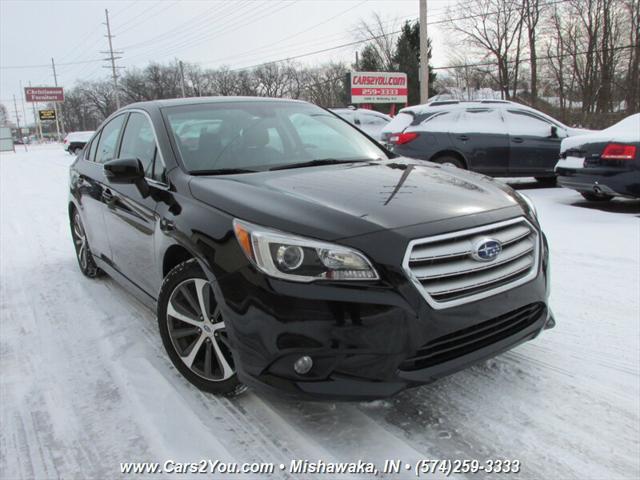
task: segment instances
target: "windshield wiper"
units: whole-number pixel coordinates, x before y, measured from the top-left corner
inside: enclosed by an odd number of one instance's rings
[[[256,170],[236,168],[228,168],[226,169],[221,169],[199,170],[191,171],[190,174],[193,175],[228,175],[233,174],[254,173],[258,171]]]
[[[282,165],[270,168],[269,171],[300,168],[327,165],[354,163],[365,161],[366,160],[341,160],[328,158],[326,159],[318,159],[300,163],[295,163]]]

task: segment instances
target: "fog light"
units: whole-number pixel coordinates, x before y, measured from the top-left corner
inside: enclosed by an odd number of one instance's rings
[[[301,356],[294,364],[294,368],[295,372],[302,375],[306,374],[310,371],[313,366],[313,361],[311,357],[307,356]]]

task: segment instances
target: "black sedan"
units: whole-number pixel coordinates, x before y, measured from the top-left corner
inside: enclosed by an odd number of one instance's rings
[[[77,257],[82,272],[90,278],[106,272],[157,311],[159,330],[170,360],[189,381],[204,391],[227,394],[238,392],[245,384],[319,398],[373,398],[391,395],[405,388],[427,382],[497,354],[534,337],[555,323],[548,307],[548,248],[530,201],[503,185],[470,172],[398,158],[332,113],[301,101],[247,98],[200,98],[146,102],[126,106],[107,119],[71,167],[68,210]]]
[[[556,167],[559,185],[580,192],[584,198],[590,201],[607,201],[616,196],[640,198],[640,114],[634,114],[603,131],[580,137],[564,140],[561,149],[561,158]]]

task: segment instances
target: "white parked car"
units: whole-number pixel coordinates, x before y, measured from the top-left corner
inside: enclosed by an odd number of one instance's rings
[[[379,141],[382,140],[381,134],[383,129],[393,118],[388,115],[376,111],[365,109],[341,108],[335,108],[330,110],[345,120],[355,125],[361,130],[371,137]]]
[[[76,155],[81,151],[91,138],[96,131],[79,131],[77,132],[69,132],[64,140],[64,149],[71,154]]]

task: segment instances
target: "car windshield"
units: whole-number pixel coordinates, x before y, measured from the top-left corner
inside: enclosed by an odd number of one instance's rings
[[[163,111],[186,169],[191,173],[238,173],[334,163],[380,160],[389,159],[389,154],[348,124],[321,108],[301,102],[238,101],[167,107]]]

